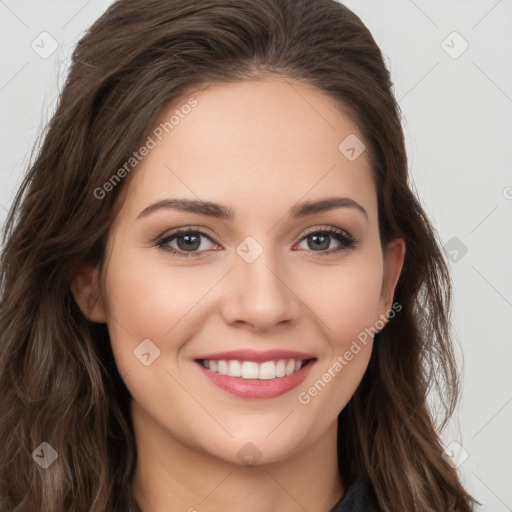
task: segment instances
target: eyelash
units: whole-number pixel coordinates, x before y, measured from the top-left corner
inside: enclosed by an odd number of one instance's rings
[[[218,245],[221,243],[214,237],[200,229],[184,228],[179,228],[167,234],[156,241],[156,246],[179,257],[196,257],[201,256],[204,251],[180,251],[166,246],[180,234],[198,234],[203,236]],[[308,254],[330,255],[334,253],[356,247],[357,243],[355,239],[347,233],[334,227],[329,227],[320,229],[312,229],[306,232],[299,242],[301,242],[309,236],[313,234],[326,234],[332,237],[342,244],[340,247],[326,251],[307,251]]]

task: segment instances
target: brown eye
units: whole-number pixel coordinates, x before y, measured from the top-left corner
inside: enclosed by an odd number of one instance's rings
[[[325,250],[329,249],[330,243],[332,238],[330,235],[321,233],[322,234],[318,234],[308,235],[307,239],[309,248],[315,250]]]
[[[178,249],[188,251],[193,251],[199,249],[201,242],[201,235],[191,234],[180,234],[175,237],[177,243]]]
[[[212,248],[209,244],[216,245],[210,236],[199,230],[181,229],[183,230],[177,230],[167,235],[159,241],[157,243],[158,246],[178,256],[199,256],[204,252]],[[204,239],[208,240],[205,243]]]
[[[301,243],[306,242],[307,247],[301,247],[304,249],[313,252],[331,254],[338,251],[349,248],[355,245],[355,239],[343,231],[333,228],[318,230],[309,232],[301,239]],[[335,248],[330,244],[334,243],[334,247]],[[336,248],[336,241],[338,245]]]

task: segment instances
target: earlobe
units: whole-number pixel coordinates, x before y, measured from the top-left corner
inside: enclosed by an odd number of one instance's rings
[[[105,307],[99,284],[99,273],[98,268],[88,264],[84,264],[78,271],[70,282],[70,288],[77,304],[84,315],[89,320],[98,323],[106,323],[107,320]]]
[[[383,278],[379,306],[381,314],[386,315],[390,311],[397,282],[398,282],[403,266],[406,248],[404,240],[402,238],[398,238],[388,244],[384,252],[384,263]]]

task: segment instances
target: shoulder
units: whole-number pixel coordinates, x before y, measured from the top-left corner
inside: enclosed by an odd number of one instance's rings
[[[369,481],[354,480],[346,489],[341,499],[330,512],[382,512],[378,505],[375,493],[373,487]]]

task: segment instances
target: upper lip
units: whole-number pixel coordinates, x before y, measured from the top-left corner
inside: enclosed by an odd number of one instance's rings
[[[285,359],[306,360],[315,358],[316,357],[312,354],[288,350],[281,350],[277,349],[264,351],[259,351],[251,349],[243,349],[203,355],[195,358],[197,360],[236,360],[260,362],[272,361],[276,360]]]

